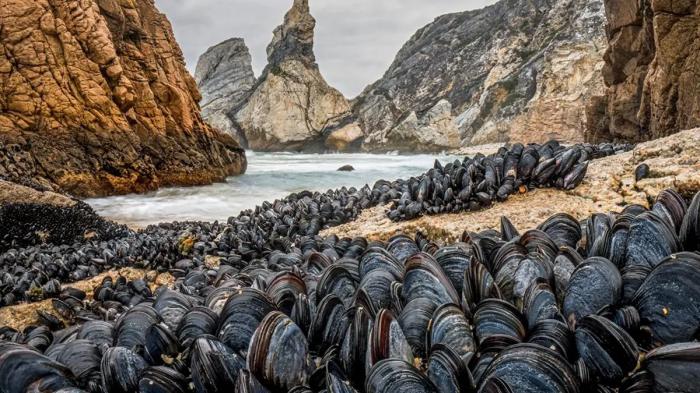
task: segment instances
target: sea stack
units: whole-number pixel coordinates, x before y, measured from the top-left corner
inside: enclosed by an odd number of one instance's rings
[[[347,99],[337,90],[329,86],[321,74],[313,51],[315,20],[310,13],[308,0],[295,0],[292,7],[285,16],[284,23],[275,29],[273,39],[267,48],[268,64],[257,81],[250,95],[235,111],[234,121],[245,136],[249,148],[260,151],[321,151],[335,148],[325,146],[326,139],[332,133],[361,137],[362,133],[356,124],[344,121],[350,116],[350,105]]]
[[[197,103],[201,99],[194,80],[186,70],[183,56],[166,17],[156,9],[153,1],[74,0],[13,0],[0,7],[2,30],[0,37],[0,84],[3,88],[0,110],[0,178],[79,196],[94,196],[146,191],[169,185],[197,185],[222,180],[227,176],[244,172],[246,167],[245,153],[232,137],[217,133],[203,121]]]
[[[232,38],[210,48],[205,53],[201,55],[196,66],[195,79],[199,87],[202,97],[200,103],[203,119],[215,128],[232,136],[242,145],[246,145],[245,136],[238,132],[230,117],[230,111],[238,106],[247,96],[255,83],[255,77],[252,66],[252,58],[248,48],[242,38]]]

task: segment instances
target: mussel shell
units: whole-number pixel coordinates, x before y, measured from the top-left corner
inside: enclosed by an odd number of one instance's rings
[[[466,363],[463,362],[462,358],[448,347],[441,344],[437,344],[431,348],[427,366],[427,375],[437,388],[440,393],[456,393],[474,391],[475,389],[474,382]]]
[[[217,336],[219,340],[240,355],[245,356],[254,332],[265,316],[276,310],[276,306],[269,297],[259,290],[250,288],[243,288],[239,292],[228,299],[220,315]]]
[[[397,359],[406,362],[413,362],[414,357],[410,346],[398,322],[391,311],[382,308],[378,313],[371,331],[369,342],[367,369],[371,368],[375,364],[382,360],[389,359]]]
[[[556,297],[548,283],[543,280],[536,280],[526,291],[523,303],[523,312],[528,324],[528,330],[532,330],[541,320],[554,319],[564,322],[565,320],[559,309]]]
[[[172,290],[167,289],[160,292],[157,296],[153,304],[153,307],[160,316],[164,322],[171,331],[176,331],[181,320],[184,316],[193,306],[190,300],[180,293]]]
[[[366,367],[368,344],[373,322],[368,311],[361,307],[353,309],[354,313],[344,337],[340,352],[340,359],[343,367],[347,374],[353,376],[352,381],[358,389],[362,389],[364,384]]]
[[[655,392],[671,392],[686,393],[697,392],[698,389],[697,382],[700,378],[700,343],[696,342],[687,342],[668,345],[656,349],[648,353],[645,358],[645,364],[646,368],[653,376],[653,388]]]
[[[680,251],[681,245],[675,230],[668,221],[660,217],[654,212],[646,212],[634,218],[631,223],[627,241],[626,262],[625,266],[636,265],[641,265],[653,268],[665,258],[674,253]]]
[[[406,270],[403,283],[402,292],[402,296],[407,304],[416,299],[423,298],[428,299],[433,302],[437,306],[448,303],[458,303],[460,298],[457,292],[454,288],[451,282],[437,262],[432,256],[424,253],[419,253],[409,258],[406,262]]]
[[[478,306],[474,317],[475,335],[480,345],[491,336],[499,336],[503,335],[512,337],[518,341],[522,341],[525,337],[527,332],[526,327],[527,323],[522,315],[515,306],[505,301],[498,299],[485,299]]]
[[[685,251],[700,251],[700,191],[694,197],[685,215],[679,233],[680,241]]]
[[[433,315],[427,330],[426,339],[426,348],[431,348],[436,345],[443,345],[448,347],[460,357],[465,364],[468,364],[471,358],[477,350],[476,344],[471,330],[471,326],[459,307],[451,304],[446,304],[436,309]]]
[[[104,391],[110,393],[128,393],[136,391],[138,388],[139,378],[141,373],[147,366],[143,358],[129,349],[122,347],[115,347],[107,349],[103,356],[101,363],[101,370],[103,386]]]
[[[195,339],[201,336],[208,335],[212,335],[216,333],[218,315],[216,315],[210,308],[198,306],[191,309],[183,317],[177,330],[177,337],[180,344],[183,349],[188,348]]]
[[[695,299],[700,299],[700,255],[693,253],[678,253],[667,258],[651,271],[634,296],[632,302],[639,312],[642,325],[648,326],[651,331],[654,341],[663,344],[669,344],[690,341],[697,337],[700,324],[700,303]]]
[[[529,393],[579,393],[579,380],[567,361],[555,352],[535,344],[518,344],[507,348],[497,356],[485,371],[479,389],[481,391],[490,384],[492,379],[499,379],[514,392]]]
[[[156,367],[149,367],[143,371],[139,384],[139,393],[187,393],[187,379],[180,373],[168,367],[158,366]]]
[[[193,342],[191,349],[190,366],[193,384],[196,392],[200,393],[211,392],[222,392],[231,389],[235,386],[237,376],[239,371],[245,368],[246,365],[244,360],[224,344],[209,337],[200,337]]]
[[[311,324],[309,331],[309,349],[316,354],[322,354],[332,346],[341,344],[343,338],[349,322],[344,305],[340,298],[333,294],[329,294],[321,302]]]
[[[398,318],[399,323],[406,339],[411,346],[414,355],[421,357],[426,357],[426,333],[432,316],[436,308],[435,303],[429,299],[422,298],[418,298],[406,304]]]
[[[592,257],[577,266],[570,278],[562,307],[564,315],[570,323],[574,323],[586,315],[593,314],[605,306],[617,304],[622,294],[622,279],[618,270],[609,260],[599,257]]]
[[[288,390],[295,386],[303,384],[307,376],[308,346],[306,338],[300,328],[285,315],[280,312],[275,311],[268,314],[262,321],[255,331],[251,339],[247,359],[247,367],[259,380],[263,384],[273,389]]]
[[[410,364],[404,361],[396,359],[385,359],[375,364],[368,374],[365,387],[366,393],[437,393],[438,389],[428,378]]]
[[[579,354],[588,368],[594,372],[601,380],[609,384],[615,384],[620,382],[622,378],[635,368],[639,353],[636,342],[628,333],[608,319],[597,315],[589,315],[579,320],[575,332],[576,344]]]
[[[0,387],[4,393],[24,393],[30,390],[33,384],[40,384],[42,391],[56,391],[63,388],[73,387],[71,371],[60,364],[22,345],[6,342],[0,342]]]
[[[545,319],[539,321],[535,326],[530,329],[529,333],[528,342],[533,344],[537,344],[554,351],[558,353],[566,359],[570,358],[574,352],[575,346],[574,336],[566,323],[557,319]]]

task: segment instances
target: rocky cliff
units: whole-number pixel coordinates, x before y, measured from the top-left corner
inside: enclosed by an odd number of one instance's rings
[[[250,148],[261,151],[280,150],[326,150],[325,141],[332,132],[336,132],[333,140],[342,143],[347,136],[357,132],[357,126],[344,122],[350,112],[350,105],[345,97],[337,90],[329,86],[322,76],[316,63],[313,47],[315,20],[310,13],[308,0],[295,0],[284,21],[274,32],[273,40],[267,48],[268,64],[244,102],[232,111],[234,121],[244,135]]]
[[[418,136],[426,134],[426,114],[440,112],[442,124],[452,123],[447,129],[458,129],[464,145],[507,141],[540,142],[553,138],[574,141],[582,140],[586,114],[584,102],[603,91],[601,69],[603,64],[602,56],[606,46],[604,28],[605,16],[601,0],[503,0],[481,10],[444,15],[420,30],[406,43],[385,75],[369,87],[355,100],[354,112],[367,136],[363,148],[369,151],[383,144],[393,145],[391,134]],[[444,119],[445,101],[450,105],[451,122]]]
[[[202,97],[200,104],[204,120],[212,126],[232,136],[241,144],[246,145],[245,135],[241,135],[229,116],[229,111],[238,106],[247,96],[255,83],[255,78],[252,66],[252,57],[243,39],[232,38],[208,49],[205,53],[201,55],[196,66],[195,79],[199,87]]]
[[[182,53],[174,39],[171,27],[165,16],[157,11],[152,0],[6,0],[0,10],[0,177],[50,189],[86,196],[145,191],[166,185],[190,185],[208,183],[245,170],[246,164],[244,153],[232,138],[215,132],[202,120],[197,103],[200,98],[195,82],[185,69]]]
[[[608,22],[607,33],[610,45],[605,55],[605,66],[603,72],[607,89],[604,95],[593,100],[589,107],[588,140],[609,140],[644,141],[672,134],[684,129],[700,126],[700,59],[700,1],[694,0],[673,1],[663,0],[604,0]]]

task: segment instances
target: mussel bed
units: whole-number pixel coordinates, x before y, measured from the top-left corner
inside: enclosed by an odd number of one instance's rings
[[[211,255],[242,260],[246,262],[265,257],[273,251],[289,252],[294,242],[305,236],[315,236],[322,230],[352,221],[365,209],[380,205],[389,205],[388,216],[394,220],[411,219],[421,215],[482,209],[515,193],[543,187],[572,188],[580,184],[586,173],[589,161],[630,150],[633,146],[606,144],[597,145],[581,144],[565,147],[554,140],[544,144],[514,145],[487,156],[481,154],[443,165],[436,160],[434,167],[422,175],[405,180],[377,181],[372,188],[342,188],[325,192],[299,192],[273,202],[265,202],[253,209],[244,211],[222,223],[185,222],[156,225],[137,232],[103,220],[82,202],[68,208],[26,204],[0,206],[0,306],[58,297],[62,284],[93,277],[106,270],[122,267],[135,267],[163,271],[174,270],[180,272],[191,267],[190,259],[192,251],[211,251]]]
[[[229,243],[231,227],[198,225],[180,236],[175,246],[190,256],[174,263],[169,271],[178,278],[173,286],[151,290],[146,280],[105,279],[91,295],[64,286],[53,302],[54,313],[38,314],[38,323],[21,331],[0,327],[0,391],[117,392],[537,392],[697,392],[700,359],[700,192],[689,202],[671,189],[660,194],[651,208],[630,204],[620,213],[595,214],[581,222],[565,214],[555,214],[536,228],[517,228],[504,216],[499,230],[463,234],[460,243],[439,245],[419,232],[413,238],[401,233],[384,242],[370,242],[363,238],[300,236],[265,250],[248,243],[251,253],[241,253]],[[207,266],[204,258],[214,255],[221,257],[218,267]],[[178,232],[171,226],[161,226],[162,231]]]

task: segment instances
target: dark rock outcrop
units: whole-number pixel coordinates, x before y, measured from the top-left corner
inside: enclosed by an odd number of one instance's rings
[[[285,150],[323,150],[349,146],[353,141],[346,142],[349,137],[362,135],[356,124],[344,122],[350,113],[350,104],[340,92],[328,85],[319,71],[313,50],[315,20],[310,13],[308,0],[296,0],[286,16],[283,24],[276,28],[273,39],[267,49],[268,63],[248,97],[239,107],[232,110],[234,121],[247,140],[248,147],[254,150],[266,151]],[[335,131],[336,138],[331,146],[326,146],[325,140]]]
[[[245,135],[240,134],[229,116],[230,109],[238,107],[247,96],[255,83],[255,77],[252,66],[252,58],[243,38],[232,38],[210,48],[200,56],[196,67],[195,78],[202,96],[200,103],[204,120],[212,126],[234,137],[240,144],[245,145]]]
[[[229,175],[241,173],[246,169],[245,154],[233,138],[214,131],[202,120],[197,103],[200,96],[193,78],[188,73],[168,20],[155,7],[153,0],[128,1],[103,0],[8,0],[0,8],[0,174],[0,178],[16,181],[30,179],[33,184],[82,196],[91,196],[145,191],[168,185],[196,185],[222,180]]]
[[[399,128],[402,135],[426,135],[424,115],[432,111],[443,99],[451,105],[452,122],[459,130],[463,144],[474,144],[509,141],[541,142],[554,138],[571,141],[582,141],[585,121],[585,103],[589,98],[602,92],[602,56],[605,46],[603,5],[601,0],[536,0],[530,1],[502,0],[495,4],[480,10],[444,15],[420,30],[406,43],[383,78],[368,87],[355,101],[354,112],[368,138],[363,145],[364,150],[373,150],[383,142],[393,145],[388,137]]]
[[[607,33],[610,45],[605,55],[604,77],[607,88],[606,93],[592,101],[588,109],[590,114],[587,130],[587,139],[592,141],[607,140],[644,141],[669,135],[682,130],[700,126],[700,66],[700,1],[694,0],[675,1],[659,0],[604,0],[608,22]]]

